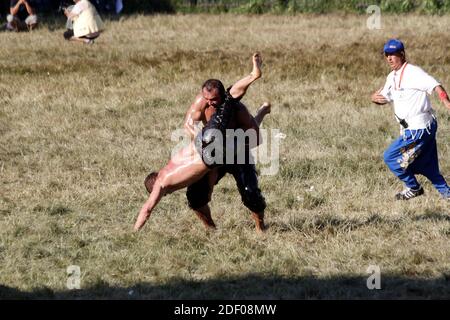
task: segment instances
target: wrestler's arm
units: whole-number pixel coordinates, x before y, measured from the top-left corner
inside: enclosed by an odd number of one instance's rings
[[[260,135],[259,125],[255,119],[250,113],[247,108],[244,104],[240,103],[238,108],[237,109],[236,117],[238,125],[238,128],[242,129],[246,131],[250,129],[255,130],[256,136],[257,138],[256,145],[249,145],[250,149],[254,148],[262,143],[262,139]],[[252,142],[254,141],[249,141]]]
[[[261,77],[262,73],[261,74],[262,59],[260,53],[256,53],[252,55],[253,69],[251,73],[247,76],[243,78],[238,81],[231,87],[230,92],[231,96],[236,99],[241,99],[245,94],[249,86],[255,81]]]
[[[255,120],[259,127],[260,126],[261,126],[262,121],[264,120],[265,116],[271,112],[271,106],[270,102],[264,102],[258,110],[254,117]]]
[[[184,123],[184,127],[186,131],[193,140],[194,137],[196,132],[195,131],[195,124],[200,121],[204,121],[204,111],[207,105],[206,101],[200,93],[195,99],[194,103],[188,109],[186,114]]]
[[[439,98],[446,107],[450,109],[450,100],[446,91],[441,85],[437,85],[434,90],[437,94]]]

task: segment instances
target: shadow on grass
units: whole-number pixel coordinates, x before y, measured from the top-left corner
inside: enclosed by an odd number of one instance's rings
[[[381,275],[381,290],[368,290],[367,285],[367,278],[363,277],[346,276],[320,279],[310,276],[291,278],[287,278],[279,276],[266,276],[259,274],[250,274],[239,277],[229,277],[221,279],[212,279],[201,281],[191,281],[180,279],[174,279],[165,284],[140,283],[130,287],[117,287],[101,281],[89,287],[75,290],[54,291],[48,288],[38,288],[26,293],[18,289],[0,285],[0,299],[148,299],[177,300],[248,299],[256,300],[301,299],[421,299],[450,299],[450,275],[435,279],[415,279],[392,275]]]
[[[430,211],[426,211],[425,213],[414,217],[413,220],[416,221],[427,221],[425,220],[440,222],[446,221],[450,222],[450,217],[448,214],[439,212]]]
[[[377,214],[373,214],[364,219],[348,218],[344,218],[331,214],[325,214],[312,217],[296,217],[286,222],[276,222],[268,225],[281,232],[285,232],[294,230],[298,231],[307,232],[328,231],[329,232],[348,232],[356,230],[363,227],[374,226],[381,226],[394,228],[398,228],[404,219],[409,219],[408,217],[398,218],[394,218],[392,219],[383,217]]]
[[[324,214],[313,217],[296,217],[286,222],[275,222],[267,226],[272,227],[281,232],[286,232],[294,230],[298,231],[307,232],[327,231],[330,232],[350,232],[365,227],[381,227],[385,228],[398,229],[413,222],[429,221],[430,222],[450,222],[450,214],[430,210],[426,210],[425,212],[417,215],[405,215],[398,217],[384,217],[377,214],[372,214],[367,217],[358,219],[356,218],[344,218],[331,214]]]

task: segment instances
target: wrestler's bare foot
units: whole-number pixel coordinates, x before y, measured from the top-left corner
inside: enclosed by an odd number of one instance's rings
[[[264,102],[257,111],[257,113],[260,113],[265,116],[265,115],[270,114],[271,110],[271,106],[270,102]]]
[[[215,230],[216,228],[216,226],[212,218],[210,209],[208,205],[205,205],[195,210],[194,211],[199,219],[200,219],[208,231],[209,230]]]
[[[209,218],[201,214],[200,212],[196,211],[196,214],[198,217],[202,222],[207,230],[216,230],[216,226],[214,222],[210,216]]]
[[[252,217],[255,221],[255,225],[256,229],[257,232],[262,233],[266,230],[266,227],[264,221],[264,215],[262,214],[252,213]]]
[[[262,75],[261,66],[262,68],[262,60],[261,56],[259,52],[255,53],[254,53],[252,58],[253,64],[253,69],[251,73],[252,76],[254,80],[259,79]]]

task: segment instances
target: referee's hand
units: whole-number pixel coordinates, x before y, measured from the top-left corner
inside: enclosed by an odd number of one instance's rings
[[[371,96],[371,98],[372,102],[378,104],[382,105],[388,103],[388,100],[382,95],[380,93],[382,89],[381,89],[377,91]]]

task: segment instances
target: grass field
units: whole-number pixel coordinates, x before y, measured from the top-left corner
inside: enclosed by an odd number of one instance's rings
[[[63,26],[45,25],[31,34],[0,33],[0,298],[243,299],[450,298],[450,207],[424,178],[425,196],[406,202],[394,202],[393,195],[403,187],[382,162],[383,151],[399,132],[390,107],[370,104],[370,94],[382,85],[389,70],[380,52],[388,37],[399,37],[405,41],[410,62],[421,66],[450,89],[450,16],[382,16],[383,30],[367,30],[365,15],[299,15],[293,16],[175,15],[171,16],[133,16],[106,23],[107,30],[92,47],[63,41]],[[205,79],[216,77],[229,85],[251,71],[251,54],[258,49],[264,58],[263,77],[251,87],[244,101],[253,113],[264,100],[271,100],[274,109],[264,122],[264,129],[277,128],[287,135],[280,145],[280,169],[277,175],[259,177],[267,202],[266,219],[269,229],[262,235],[256,233],[248,210],[242,205],[232,177],[225,177],[215,189],[211,206],[219,230],[209,233],[188,207],[183,190],[165,197],[140,233],[132,233],[132,226],[146,195],[142,182],[148,172],[165,165],[176,142],[170,141],[172,131],[182,128],[184,114]],[[450,179],[449,153],[450,113],[432,97],[440,122],[438,141],[441,170]],[[77,264],[81,271],[81,290],[68,290],[66,267]],[[367,290],[368,265],[380,266],[382,290]]]

